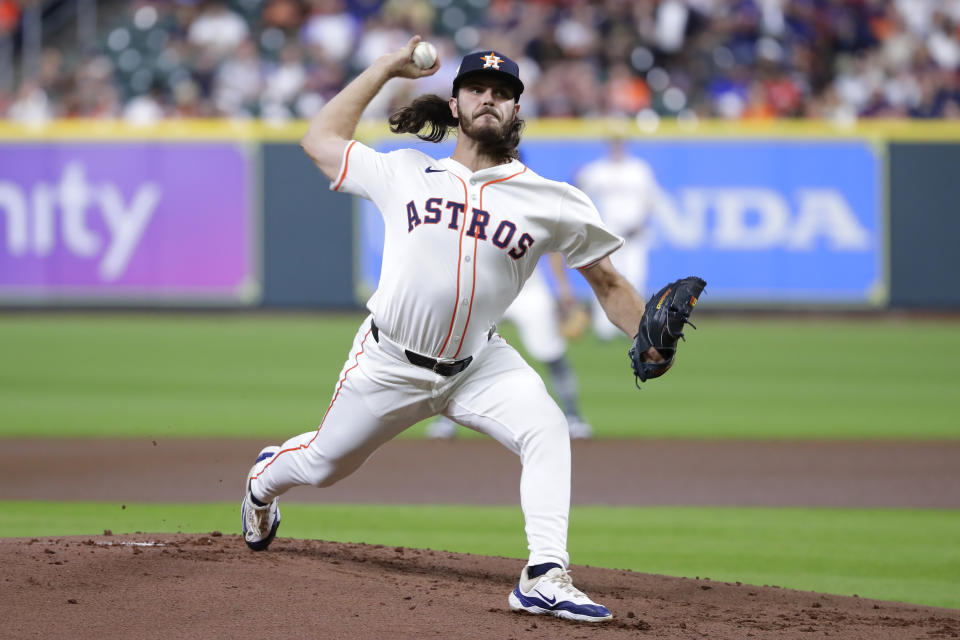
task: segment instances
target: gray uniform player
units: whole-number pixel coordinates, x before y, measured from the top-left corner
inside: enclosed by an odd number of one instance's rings
[[[452,97],[422,96],[390,118],[394,132],[427,132],[421,136],[438,142],[453,128],[459,135],[453,155],[440,161],[410,148],[382,155],[352,139],[361,113],[391,77],[418,78],[436,73],[438,65],[423,70],[413,62],[413,51],[420,38],[415,36],[405,47],[374,62],[314,117],[301,145],[337,190],[373,200],[385,220],[385,243],[380,284],[367,304],[370,313],[358,330],[328,408],[318,428],[261,451],[247,478],[241,512],[245,541],[254,551],[267,548],[281,522],[277,497],[296,485],[330,486],[356,470],[374,450],[416,422],[441,414],[492,437],[522,458],[520,491],[530,558],[508,599],[511,609],[593,622],[611,619],[610,611],[573,587],[568,571],[567,537],[571,475],[570,441],[565,417],[534,370],[495,331],[495,326],[545,253],[558,252],[587,279],[613,322],[630,335],[637,331],[645,302],[612,266],[607,256],[620,246],[623,240],[606,230],[594,206],[579,189],[538,176],[515,158],[522,122],[516,115],[522,88],[516,63],[494,51],[465,55],[454,81]],[[663,360],[652,347],[645,357]]]

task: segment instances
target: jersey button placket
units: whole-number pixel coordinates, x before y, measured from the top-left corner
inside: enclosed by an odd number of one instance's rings
[[[472,296],[475,285],[474,280],[473,254],[476,243],[475,238],[463,233],[461,237],[461,253],[463,257],[463,266],[460,270],[460,281],[459,285],[460,295],[455,311],[455,316],[449,343],[441,357],[453,358],[458,353],[465,329],[469,318],[470,306],[469,302]],[[468,208],[463,223],[468,230],[472,213]],[[476,202],[478,197],[475,193],[467,195],[469,202]],[[461,354],[455,357],[465,357]],[[471,185],[475,183],[471,179]]]

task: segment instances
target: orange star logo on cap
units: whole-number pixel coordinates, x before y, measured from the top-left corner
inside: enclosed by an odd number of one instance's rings
[[[492,68],[499,71],[499,64],[504,60],[492,52],[485,56],[481,56],[481,58],[484,62],[484,68]]]

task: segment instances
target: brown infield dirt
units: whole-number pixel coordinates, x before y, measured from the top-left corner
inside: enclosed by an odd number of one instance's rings
[[[572,565],[576,585],[614,611],[613,621],[592,625],[510,612],[505,599],[523,564],[517,559],[279,537],[266,553],[249,552],[238,535],[230,531],[199,534],[136,534],[0,540],[0,638],[514,638],[620,638],[803,639],[960,638],[960,611],[694,578],[679,578]],[[657,504],[960,508],[960,443],[809,443],[602,441],[575,442],[573,504]],[[0,459],[5,478],[0,489],[1,500],[206,501],[239,500],[240,480],[262,443],[245,441],[33,441],[3,441]],[[491,441],[429,442],[402,440],[389,443],[355,474],[331,489],[297,489],[282,500],[299,502],[518,504],[518,459]]]

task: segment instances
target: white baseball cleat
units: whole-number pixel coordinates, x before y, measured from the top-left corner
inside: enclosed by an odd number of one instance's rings
[[[535,578],[527,578],[528,567],[524,567],[518,586],[508,596],[509,607],[514,611],[523,611],[534,614],[548,614],[567,619],[588,622],[600,622],[612,619],[612,613],[605,607],[595,603],[587,596],[575,588],[568,572],[558,567],[552,568],[543,575]]]
[[[428,438],[435,439],[454,439],[457,434],[457,424],[444,416],[438,416],[427,425],[425,432]]]
[[[592,437],[593,433],[592,427],[584,420],[578,416],[568,415],[567,419],[570,437],[572,439],[589,439]]]
[[[255,463],[246,476],[244,495],[241,506],[241,512],[242,530],[246,544],[251,550],[258,551],[265,550],[275,537],[281,518],[278,505],[278,498],[274,498],[270,503],[263,507],[255,505],[251,498],[250,489],[250,478],[262,467],[264,462],[280,451],[280,446],[268,446],[259,453]]]

